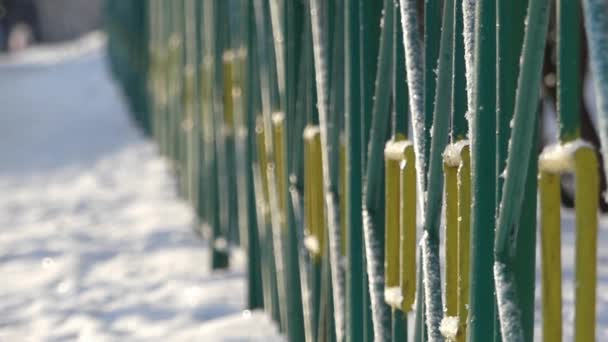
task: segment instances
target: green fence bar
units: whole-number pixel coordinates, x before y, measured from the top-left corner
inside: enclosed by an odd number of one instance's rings
[[[513,232],[515,222],[520,216],[522,210],[521,206],[529,166],[530,148],[536,127],[535,123],[536,115],[529,115],[536,112],[541,76],[541,69],[544,51],[540,47],[544,46],[544,40],[547,34],[550,2],[541,0],[530,0],[526,19],[528,23],[524,37],[524,43],[521,55],[521,66],[519,74],[510,144],[505,172],[507,176],[504,183],[497,224],[495,247],[495,261],[494,272],[501,325],[501,333],[504,341],[523,340],[524,336],[521,314],[517,306],[518,301],[513,271],[511,265],[513,244],[509,243],[509,237]],[[533,24],[530,18],[536,18]],[[522,172],[517,170],[526,170]]]
[[[475,69],[473,97],[474,110],[471,114],[470,126],[472,178],[472,192],[473,196],[471,224],[471,259],[470,304],[468,323],[469,342],[490,341],[494,339],[495,303],[492,268],[493,250],[491,241],[494,241],[495,193],[495,99],[496,79],[495,32],[496,26],[495,13],[496,5],[494,1],[483,0],[476,2],[475,37],[475,52],[474,61]]]
[[[519,64],[524,35],[526,12],[528,5],[528,0],[520,0],[509,3],[501,2],[497,8],[497,52],[500,57],[497,78],[497,155],[496,164],[497,184],[496,199],[498,204],[501,198],[504,180],[503,173],[505,169],[510,133],[510,123],[512,119],[519,71]],[[530,165],[526,182],[526,190],[522,213],[519,219],[518,228],[516,255],[514,259],[514,268],[518,276],[516,280],[521,316],[522,325],[525,340],[532,340],[534,332],[534,295],[536,250],[536,214],[537,182],[536,153],[537,149],[536,138],[531,146]],[[499,333],[500,329],[496,327],[494,332]]]
[[[347,197],[346,210],[347,233],[346,274],[346,313],[347,341],[367,341],[371,329],[366,318],[370,310],[365,300],[367,289],[363,239],[362,204],[362,186],[360,181],[363,175],[363,162],[362,158],[364,149],[362,130],[363,109],[360,102],[362,80],[359,71],[362,63],[359,35],[360,15],[359,0],[345,0],[345,37],[344,41],[346,58],[344,63],[345,103],[345,135],[346,157],[346,193]]]

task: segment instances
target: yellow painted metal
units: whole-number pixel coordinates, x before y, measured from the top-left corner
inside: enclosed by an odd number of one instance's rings
[[[194,103],[195,99],[196,83],[196,71],[195,66],[191,64],[187,64],[184,68],[184,90],[183,95],[184,111],[185,115],[183,119],[182,127],[187,136],[187,166],[185,170],[185,175],[187,182],[184,182],[184,187],[183,191],[191,203],[197,203],[195,182],[194,167],[194,142],[192,138],[194,125],[195,107]]]
[[[226,135],[231,135],[234,124],[234,103],[232,95],[233,85],[233,63],[235,59],[233,52],[229,50],[229,51],[224,52],[222,60],[223,76],[223,98],[224,120],[224,129]]]
[[[180,74],[180,65],[182,62],[182,53],[183,41],[178,33],[174,33],[169,37],[168,54],[168,71],[169,75],[168,79],[169,85],[168,90],[170,99],[174,99],[177,95],[179,90],[178,85]]]
[[[445,217],[445,291],[446,307],[445,313],[446,317],[458,317],[458,330],[455,336],[445,336],[450,341],[465,341],[469,299],[470,239],[471,178],[469,141],[461,140],[447,146],[444,155],[444,177],[445,205],[444,209]]]
[[[575,163],[576,193],[575,197],[576,209],[576,227],[577,231],[576,244],[576,282],[575,341],[595,341],[596,310],[597,256],[598,205],[599,187],[598,161],[594,150],[590,147],[581,147],[574,154]]]
[[[258,115],[256,122],[256,141],[258,157],[258,161],[260,172],[260,177],[262,182],[263,198],[263,215],[267,220],[270,213],[269,212],[269,187],[267,175],[268,165],[268,160],[266,151],[264,126],[263,123],[263,119],[261,115]]]
[[[314,235],[312,228],[312,201],[311,197],[312,193],[311,189],[312,181],[310,180],[311,174],[312,157],[311,156],[312,150],[311,152],[312,147],[307,138],[307,130],[310,130],[310,127],[307,127],[304,132],[304,200],[304,231],[305,239]],[[306,243],[306,239],[304,242]]]
[[[417,250],[416,229],[416,209],[417,205],[416,172],[416,168],[414,148],[413,144],[408,144],[404,152],[404,159],[400,164],[400,220],[399,224],[400,228],[400,261],[401,275],[400,282],[402,294],[402,310],[405,312],[410,312],[415,301],[416,283],[416,254]]]
[[[346,208],[347,201],[346,186],[346,150],[345,145],[343,139],[341,139],[340,144],[340,163],[339,167],[340,181],[339,179],[340,187],[340,216],[341,238],[341,252],[342,256],[346,256],[347,239]]]
[[[210,145],[214,142],[212,110],[211,102],[212,96],[213,84],[211,76],[212,69],[211,58],[205,58],[200,68],[200,100],[201,105],[199,109],[203,135],[203,141],[206,145]],[[256,130],[256,134],[261,133],[263,137],[263,126],[261,126],[261,116],[257,118]],[[262,148],[263,146],[262,141],[257,141],[258,148]],[[262,170],[265,174],[265,170]]]
[[[395,140],[393,139],[386,144],[384,158],[385,156],[385,288],[387,292],[400,285],[399,272],[399,218],[400,190],[399,165],[404,156],[400,155],[392,155],[393,149],[398,148]],[[386,295],[388,305],[396,307],[399,303],[392,302]]]
[[[542,277],[542,299],[543,331],[543,340],[547,342],[552,341],[558,342],[562,340],[562,322],[561,297],[562,293],[561,284],[561,234],[560,230],[561,226],[560,209],[561,202],[560,189],[560,175],[547,171],[541,171],[539,176],[540,206],[541,259]]]
[[[466,338],[467,321],[469,301],[470,261],[470,242],[471,194],[471,177],[470,154],[470,146],[467,144],[460,149],[460,165],[458,169],[458,267],[458,305],[459,327],[457,338],[457,342],[464,342]]]
[[[325,249],[325,213],[323,187],[320,130],[318,126],[307,126],[304,131],[304,172],[304,180],[305,234],[305,245],[316,261],[319,261]]]
[[[272,116],[273,140],[273,145],[275,149],[275,160],[277,187],[279,203],[280,215],[279,215],[282,229],[286,229],[287,225],[285,224],[287,215],[286,206],[287,183],[286,174],[286,167],[285,134],[285,117],[282,112],[277,112]]]
[[[445,202],[445,296],[445,314],[448,316],[458,316],[458,233],[458,165],[454,165],[444,162]]]
[[[573,172],[575,176],[576,247],[575,312],[574,324],[575,328],[574,341],[595,341],[596,316],[597,248],[599,183],[599,168],[597,158],[593,147],[580,141],[574,141],[563,145],[550,147],[541,155],[539,180],[540,188],[542,254],[543,298],[543,341],[562,341],[561,290],[561,282],[560,189],[560,173]]]

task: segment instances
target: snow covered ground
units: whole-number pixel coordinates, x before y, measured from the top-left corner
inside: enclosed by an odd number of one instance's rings
[[[106,71],[103,50],[103,35],[93,35],[78,43],[57,47],[38,48],[10,57],[0,57],[0,341],[281,341],[274,324],[261,312],[243,312],[245,297],[243,259],[237,254],[234,270],[222,273],[210,273],[207,247],[191,231],[192,214],[188,206],[177,198],[167,163],[159,158],[154,146],[140,135],[129,119],[119,93]]]

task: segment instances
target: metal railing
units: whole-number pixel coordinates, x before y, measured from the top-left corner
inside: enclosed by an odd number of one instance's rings
[[[209,242],[213,269],[228,268],[231,248],[241,246],[247,253],[248,309],[264,308],[291,341],[531,341],[534,337],[534,300],[537,225],[540,232],[543,341],[562,340],[560,239],[561,173],[575,173],[576,233],[576,262],[575,341],[593,341],[596,337],[597,228],[602,167],[598,150],[581,138],[580,119],[583,41],[578,30],[584,22],[598,106],[598,125],[604,156],[608,158],[608,6],[604,0],[515,0],[511,1],[471,0],[372,0],[107,0],[110,62],[142,129],[157,142],[160,152],[172,161],[180,194],[192,204],[197,214],[196,230]],[[540,91],[550,24],[555,28],[559,143],[539,151],[539,109],[544,95]]]

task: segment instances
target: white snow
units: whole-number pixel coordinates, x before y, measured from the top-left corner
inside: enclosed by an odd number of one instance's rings
[[[440,331],[447,341],[456,341],[457,336],[459,328],[459,317],[455,316],[447,316],[442,319],[440,327]]]
[[[396,308],[400,308],[402,304],[403,300],[402,292],[401,287],[397,286],[393,287],[386,287],[384,291],[384,298],[386,303],[392,307]]]
[[[463,148],[469,145],[469,140],[461,140],[454,143],[448,144],[445,149],[443,153],[443,160],[446,165],[452,167],[459,167],[461,162],[461,153]]]
[[[304,245],[309,252],[316,255],[320,253],[320,245],[319,241],[316,236],[310,235],[309,235],[304,238]]]
[[[519,309],[518,303],[512,300],[516,292],[516,288],[515,281],[509,272],[506,265],[497,261],[494,264],[494,270],[493,270],[495,281],[498,312],[500,318],[501,334],[504,341],[524,341],[521,323],[521,313]]]
[[[574,157],[576,152],[581,148],[587,148],[594,149],[594,147],[589,143],[581,139],[576,139],[576,140],[563,144],[556,144],[545,147],[539,157],[539,169],[545,171],[556,173],[568,171],[573,171],[575,162]]]
[[[192,233],[193,216],[188,206],[175,196],[175,185],[167,163],[159,157],[154,145],[140,135],[128,118],[127,111],[116,87],[107,74],[103,51],[103,35],[97,34],[67,46],[38,48],[0,59],[0,298],[0,341],[281,341],[275,325],[263,313],[244,311],[245,294],[243,256],[236,251],[231,271],[212,273],[209,268],[208,246]]]

